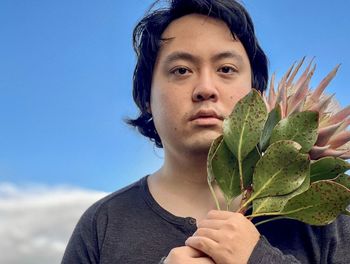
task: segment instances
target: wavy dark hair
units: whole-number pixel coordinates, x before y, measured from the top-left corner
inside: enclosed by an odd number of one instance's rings
[[[168,0],[166,5],[161,5],[157,9],[156,6],[161,3],[157,0],[151,7],[146,14],[138,23],[134,29],[133,34],[133,46],[137,56],[137,63],[134,70],[133,81],[133,98],[140,111],[139,116],[135,119],[127,119],[126,122],[130,125],[137,128],[140,133],[154,141],[157,147],[162,147],[161,140],[155,128],[151,114],[148,111],[150,100],[151,86],[154,67],[155,63],[162,40],[161,35],[169,24],[176,19],[189,14],[195,13],[204,15],[224,21],[227,25],[232,33],[233,37],[240,40],[246,51],[250,62],[252,73],[252,87],[261,91],[265,91],[268,80],[268,61],[266,56],[259,44],[255,34],[253,22],[245,8],[239,2],[232,0]]]

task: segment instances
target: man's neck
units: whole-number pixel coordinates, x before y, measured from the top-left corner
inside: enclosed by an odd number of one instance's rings
[[[190,157],[183,156],[175,159],[170,156],[165,155],[165,162],[161,169],[156,172],[149,177],[149,186],[151,193],[157,202],[165,209],[175,215],[185,217],[190,216],[199,220],[205,216],[209,210],[216,209],[215,203],[207,183],[207,156],[205,153],[202,155],[193,155]],[[215,187],[216,193],[222,207],[224,208],[224,197],[216,185]]]
[[[191,154],[187,153],[183,155],[179,156],[171,155],[171,153],[165,153],[165,157],[163,166],[160,170],[160,176],[166,181],[176,185],[187,185],[191,188],[200,188],[207,185],[207,152],[201,153],[200,152]]]

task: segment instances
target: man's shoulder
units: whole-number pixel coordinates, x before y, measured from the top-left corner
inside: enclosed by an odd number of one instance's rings
[[[101,207],[106,206],[110,206],[108,205],[115,203],[113,202],[118,202],[119,199],[128,199],[131,195],[135,195],[135,193],[138,193],[144,191],[141,189],[145,187],[144,186],[147,180],[147,176],[146,176],[120,189],[113,192],[96,202],[97,205]]]
[[[144,201],[144,193],[145,185],[147,180],[147,176],[142,178],[118,190],[111,193],[97,201],[88,208],[85,212],[82,217],[90,221],[95,221],[102,217],[104,218],[111,214],[116,214],[117,212],[121,212],[128,208],[136,206]]]

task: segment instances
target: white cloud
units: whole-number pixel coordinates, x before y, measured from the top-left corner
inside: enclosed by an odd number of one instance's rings
[[[70,187],[18,186],[8,183],[0,183],[0,263],[13,264],[49,264],[60,263],[66,245],[76,223],[84,211],[93,203],[107,194],[100,192],[88,190],[75,189]]]

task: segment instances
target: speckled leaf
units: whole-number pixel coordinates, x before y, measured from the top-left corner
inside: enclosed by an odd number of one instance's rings
[[[263,130],[259,143],[259,147],[261,151],[265,151],[267,149],[272,132],[273,129],[281,119],[281,110],[280,105],[277,105],[268,115],[268,117]]]
[[[308,190],[308,189],[310,185],[310,178],[311,177],[307,176],[301,186],[299,187],[294,191],[288,194],[279,196],[272,196],[256,199],[253,202],[253,214],[263,213],[270,212],[277,212],[281,210],[284,207],[288,200],[297,195]]]
[[[238,169],[238,163],[235,157],[228,148],[224,140],[220,136],[213,144],[217,151],[212,151],[211,164],[211,172],[220,188],[223,192],[227,200],[231,200],[233,198],[237,196],[241,193],[240,186],[240,179]]]
[[[292,140],[298,142],[302,147],[302,152],[306,153],[310,151],[312,147],[315,143],[317,139],[318,133],[317,134],[318,126],[318,113],[311,111],[305,111],[293,114],[286,118],[281,120],[275,127],[272,132],[270,140],[270,144],[271,144],[280,140]]]
[[[309,174],[309,165],[310,163],[308,155],[300,153],[301,146],[297,143],[293,141],[283,140],[285,141],[279,141],[269,146],[263,157],[258,162],[253,177],[253,193],[250,199],[260,198],[270,196],[284,195],[295,191],[304,181]]]
[[[338,183],[344,186],[349,189],[350,189],[350,176],[346,174],[343,174],[343,173],[339,175],[334,179],[333,180],[333,181]]]
[[[212,143],[208,153],[207,164],[207,172],[208,182],[211,183],[214,181],[215,181],[215,179],[212,168],[212,159],[215,153],[216,152],[220,142],[221,142],[223,138],[224,137],[220,136],[219,137],[215,139]]]
[[[281,212],[282,215],[286,217],[298,220],[311,225],[325,225],[331,223],[340,214],[345,211],[350,202],[350,190],[338,183],[327,180],[313,182],[307,191],[296,196],[289,200]]]
[[[243,161],[243,185],[245,189],[248,187],[250,187],[252,184],[253,174],[257,163],[261,157],[257,149],[258,148],[254,148],[247,156]]]
[[[310,172],[311,182],[314,182],[319,180],[332,179],[336,177],[338,175],[345,172],[350,169],[350,164],[344,160],[340,158],[332,157],[324,157],[312,163],[311,164],[311,168]]]
[[[232,112],[228,118],[223,121],[223,133],[226,144],[239,161],[243,161],[246,156],[255,148],[258,143],[265,123],[267,118],[267,109],[262,97],[256,89],[252,89],[250,93],[240,100],[235,106]]]

